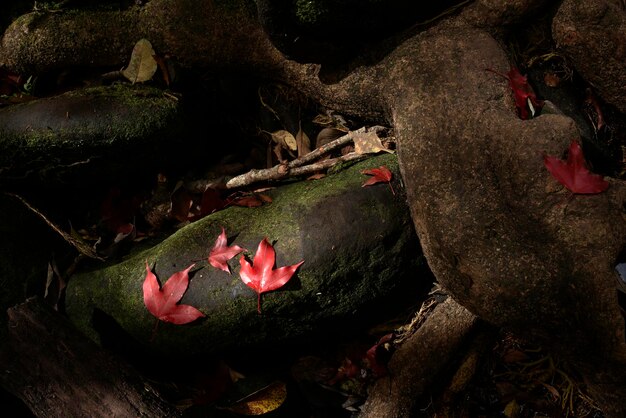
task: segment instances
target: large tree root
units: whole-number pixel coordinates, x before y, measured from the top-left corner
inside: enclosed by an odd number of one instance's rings
[[[113,357],[79,332],[67,320],[37,299],[32,299],[9,310],[9,339],[0,352],[0,383],[7,390],[23,400],[35,415],[39,417],[145,417],[180,417],[179,411],[162,399],[138,373]]]
[[[389,376],[380,379],[370,388],[367,399],[359,418],[376,418],[380,417],[395,418],[415,416],[413,412],[417,401],[429,392],[429,388],[441,375],[445,368],[456,356],[479,320],[476,317],[449,297],[445,302],[438,305],[418,330],[402,344],[394,354],[389,364]]]

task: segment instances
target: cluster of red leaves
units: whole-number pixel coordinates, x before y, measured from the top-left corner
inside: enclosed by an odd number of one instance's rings
[[[568,155],[565,161],[553,156],[544,156],[544,164],[553,177],[574,194],[596,194],[605,191],[608,187],[609,183],[603,179],[600,175],[591,173],[588,168],[580,145],[574,140],[570,145]]]
[[[537,99],[536,95],[527,80],[527,76],[522,75],[517,68],[513,67],[505,74],[501,73],[491,69],[486,69],[505,78],[509,81],[509,85],[514,95],[515,106],[517,107],[519,117],[524,120],[529,119],[529,107],[532,112],[531,117],[534,116],[535,110],[540,110],[544,103],[542,100]]]
[[[176,324],[187,324],[205,315],[197,309],[189,305],[177,305],[187,289],[189,282],[188,273],[194,265],[190,265],[187,269],[174,273],[160,289],[156,278],[146,262],[146,275],[143,285],[144,304],[150,313],[160,320]],[[297,269],[304,261],[290,266],[286,266],[275,269],[275,252],[272,245],[264,238],[259,244],[252,266],[243,255],[240,259],[240,279],[257,293],[258,297],[257,311],[261,314],[260,301],[260,294],[278,289],[289,281]],[[214,267],[230,273],[227,261],[245,250],[237,245],[228,246],[226,232],[222,227],[222,232],[217,238],[208,258],[209,263]]]
[[[205,315],[192,306],[176,304],[182,297],[188,286],[189,280],[188,273],[193,265],[172,275],[160,290],[156,277],[150,270],[146,262],[147,272],[143,287],[145,304],[150,313],[161,320],[177,324],[184,324],[193,321]],[[243,282],[257,293],[257,312],[261,314],[261,294],[278,289],[286,284],[304,261],[292,265],[275,268],[275,250],[265,237],[259,244],[252,263],[247,260],[245,256],[240,256],[240,277]],[[231,274],[227,261],[246,250],[238,245],[229,246],[226,232],[224,228],[218,236],[208,256],[208,261],[210,265]],[[391,186],[392,173],[386,166],[363,171],[372,177],[363,183],[363,187],[383,182],[387,182]],[[377,365],[375,355],[370,351],[378,346],[374,346],[368,353],[367,357],[375,373],[380,373],[380,369]],[[213,207],[209,202],[214,202],[218,199],[215,194],[210,193],[205,205]],[[124,206],[123,215],[127,216],[131,208]],[[242,203],[246,206],[256,205],[247,201]],[[109,219],[116,219],[119,217],[111,215]],[[109,208],[102,212],[112,212]],[[110,200],[107,200],[107,206],[110,206]]]
[[[260,193],[246,193],[236,192],[227,196],[223,195],[225,191],[209,187],[199,196],[189,192],[182,188],[176,191],[172,196],[172,207],[170,216],[175,219],[182,222],[188,220],[192,222],[200,219],[205,216],[230,206],[253,207],[257,207],[261,206],[265,203],[272,203],[271,197]]]
[[[358,359],[353,359],[346,357],[338,369],[336,374],[328,383],[332,385],[348,379],[358,379],[370,377],[379,378],[388,374],[387,363],[390,356],[389,351],[389,345],[395,337],[394,333],[390,333],[383,336]]]

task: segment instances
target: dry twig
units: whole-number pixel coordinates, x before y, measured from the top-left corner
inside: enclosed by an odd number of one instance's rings
[[[355,153],[351,153],[344,156],[304,166],[304,165],[316,160],[326,153],[341,147],[353,140],[353,135],[368,132],[378,132],[384,128],[375,126],[368,129],[364,127],[349,133],[333,141],[328,143],[299,158],[293,160],[285,164],[280,164],[268,169],[254,170],[233,178],[226,183],[226,188],[231,189],[246,186],[253,183],[268,180],[274,180],[306,174],[309,174],[322,169],[326,169],[340,162],[356,160],[364,156]]]

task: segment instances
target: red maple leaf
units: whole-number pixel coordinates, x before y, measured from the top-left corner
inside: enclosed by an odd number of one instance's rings
[[[157,279],[146,262],[146,277],[143,284],[144,304],[150,313],[160,320],[176,324],[186,324],[206,315],[193,306],[177,304],[187,289],[189,282],[188,272],[194,265],[189,266],[187,269],[174,273],[160,289]]]
[[[591,173],[588,169],[580,145],[574,140],[570,145],[567,160],[563,161],[553,156],[544,156],[544,164],[553,177],[573,193],[578,194],[596,194],[605,191],[608,187],[609,183],[603,179],[600,175]]]
[[[300,265],[304,263],[304,261],[295,264],[274,269],[275,261],[275,252],[272,245],[264,238],[259,245],[253,261],[253,265],[250,264],[243,255],[240,259],[240,277],[245,284],[257,292],[258,296],[258,304],[257,309],[259,314],[261,313],[260,300],[262,293],[275,290],[281,287],[287,283]]]
[[[371,175],[372,177],[365,181],[361,186],[364,187],[379,183],[380,182],[384,182],[388,183],[390,187],[393,194],[396,195],[390,182],[392,178],[392,172],[385,166],[380,166],[379,168],[375,168],[361,171],[363,175],[364,174]]]
[[[210,252],[208,259],[209,263],[214,267],[223,270],[230,274],[230,271],[227,262],[236,255],[245,250],[237,245],[231,246],[227,246],[227,237],[224,229],[222,226],[222,233],[218,236],[213,247]]]
[[[512,67],[506,75],[491,69],[486,69],[489,71],[499,75],[508,79],[510,88],[511,88],[514,94],[514,99],[517,110],[518,108],[519,117],[523,120],[528,119],[528,109],[530,106],[534,117],[535,109],[541,109],[544,103],[543,100],[539,100],[527,80],[527,76],[522,75],[517,68]]]

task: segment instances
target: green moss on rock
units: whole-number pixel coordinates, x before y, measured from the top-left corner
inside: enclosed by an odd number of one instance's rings
[[[73,91],[57,96],[13,106],[0,110],[0,173],[5,176],[19,177],[29,173],[64,171],[75,164],[80,169],[87,163],[95,163],[110,156],[109,163],[138,150],[148,161],[151,151],[176,138],[184,126],[184,118],[179,104],[169,98],[160,90],[145,86],[125,84],[97,87]],[[98,169],[108,169],[104,166]]]
[[[73,277],[67,291],[67,311],[72,320],[85,332],[95,337],[91,322],[94,309],[99,309],[112,317],[131,335],[159,352],[197,354],[300,337],[322,331],[331,332],[365,314],[371,307],[401,290],[416,289],[420,282],[413,275],[419,263],[419,249],[406,205],[402,198],[392,195],[386,184],[362,189],[363,176],[361,170],[386,164],[399,176],[395,156],[386,155],[370,159],[322,180],[296,182],[272,191],[273,203],[257,208],[233,207],[213,214],[181,229],[161,243],[117,265]],[[262,316],[256,312],[256,294],[238,278],[238,256],[230,260],[232,275],[209,266],[206,259],[222,225],[237,244],[254,253],[259,242],[265,237],[274,242],[279,266],[305,261],[294,278],[280,290],[262,295]],[[190,286],[181,302],[201,309],[208,316],[194,324],[182,326],[160,323],[155,340],[151,341],[155,320],[145,308],[142,297],[146,259],[162,283],[175,272],[197,263],[192,271]]]

